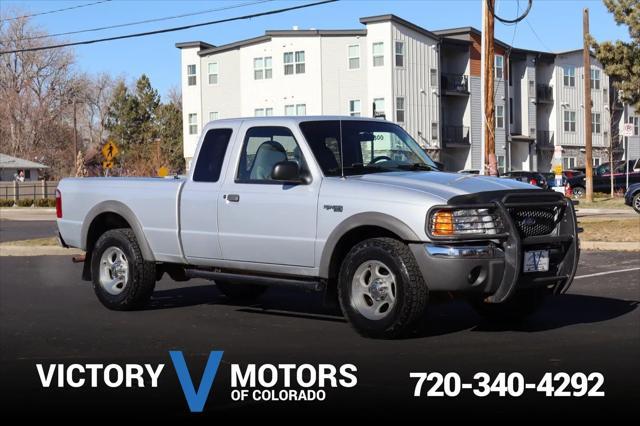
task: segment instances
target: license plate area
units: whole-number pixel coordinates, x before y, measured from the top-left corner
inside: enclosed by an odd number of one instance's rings
[[[524,251],[524,257],[523,272],[527,273],[530,272],[545,272],[549,271],[549,265],[550,261],[549,250],[533,250],[531,251]]]

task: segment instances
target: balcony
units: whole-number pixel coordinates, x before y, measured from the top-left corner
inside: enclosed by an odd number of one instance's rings
[[[536,94],[538,103],[547,104],[553,104],[554,100],[553,99],[553,87],[549,85],[545,84],[538,84],[537,87]]]
[[[445,148],[470,147],[470,128],[466,126],[456,126],[445,125],[443,128],[443,144]]]
[[[442,90],[445,95],[462,96],[469,96],[469,89],[468,76],[466,75],[457,74],[443,73],[441,77]]]
[[[554,132],[547,130],[537,130],[537,144],[538,148],[543,149],[554,149],[555,142],[554,139]]]

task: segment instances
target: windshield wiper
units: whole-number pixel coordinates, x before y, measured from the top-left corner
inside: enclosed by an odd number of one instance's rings
[[[400,164],[395,167],[402,169],[403,170],[414,170],[427,171],[431,171],[438,170],[425,163],[414,163],[412,164]]]

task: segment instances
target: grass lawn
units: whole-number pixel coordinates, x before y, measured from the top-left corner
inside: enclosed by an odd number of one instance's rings
[[[584,232],[580,234],[580,239],[587,241],[622,242],[640,242],[640,216],[637,218],[622,218],[618,219],[595,217],[579,218],[579,226],[583,228]]]
[[[624,197],[617,197],[611,198],[609,194],[595,193],[593,198],[593,202],[589,203],[585,201],[584,197],[579,200],[578,209],[583,208],[595,208],[618,209],[631,209],[631,207],[624,204]]]
[[[56,237],[49,237],[45,238],[40,238],[24,240],[12,241],[5,242],[0,244],[0,246],[4,245],[19,246],[58,246],[58,242]]]

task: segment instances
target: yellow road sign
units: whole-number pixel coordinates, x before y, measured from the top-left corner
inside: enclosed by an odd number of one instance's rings
[[[554,174],[557,175],[561,175],[563,171],[563,168],[561,164],[557,164],[557,165],[553,167]]]
[[[102,162],[102,165],[103,169],[109,169],[113,168],[115,162],[106,160]]]
[[[109,140],[103,147],[101,151],[103,155],[104,158],[109,161],[112,160],[118,155],[119,151],[116,145],[113,141]]]

